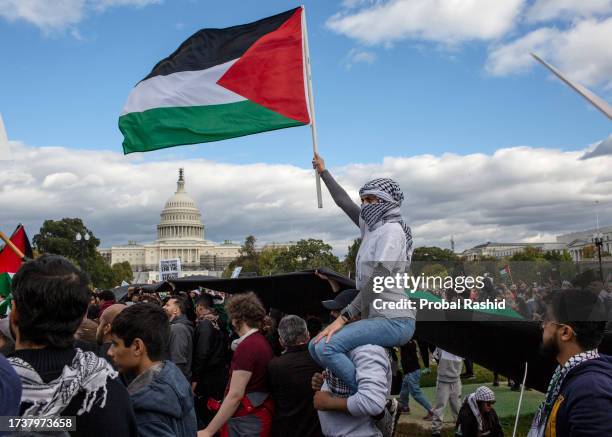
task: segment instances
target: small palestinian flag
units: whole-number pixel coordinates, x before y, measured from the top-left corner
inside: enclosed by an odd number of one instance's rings
[[[172,54],[158,63],[148,75],[132,90],[119,121],[119,127],[124,136],[123,153],[143,152],[181,145],[216,141],[278,129],[310,124],[310,119],[304,53],[304,10],[299,7],[292,10],[248,24],[221,29],[202,29],[188,39]]]
[[[506,277],[506,276],[510,275],[510,269],[509,265],[506,265],[502,268],[501,268],[499,272],[502,277]]]
[[[10,307],[10,303],[12,298],[11,294],[11,278],[20,268],[23,260],[16,255],[11,248],[5,246],[0,251],[0,296],[3,300],[0,303],[0,315],[5,315]],[[32,250],[27,235],[23,226],[20,224],[10,238],[11,241],[27,258],[33,258]]]

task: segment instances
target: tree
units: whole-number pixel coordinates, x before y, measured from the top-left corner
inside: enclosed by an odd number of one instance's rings
[[[114,277],[112,269],[97,251],[100,240],[84,224],[80,218],[64,218],[60,220],[45,220],[38,234],[33,237],[33,243],[38,252],[55,254],[67,257],[89,274],[93,286],[99,288],[108,288],[114,285]],[[82,237],[78,242],[76,238],[77,234],[90,236],[88,240]]]
[[[443,249],[435,246],[433,247],[417,247],[414,251],[412,257],[412,261],[458,261],[459,257],[452,251],[448,249]]]
[[[240,250],[240,256],[231,262],[224,271],[223,276],[228,278],[236,267],[241,266],[244,273],[248,272],[258,274],[260,275],[258,263],[259,254],[258,254],[255,246],[256,242],[256,237],[250,235],[245,238],[245,241]]]
[[[130,264],[127,260],[122,262],[113,264],[111,268],[113,275],[113,281],[115,286],[120,285],[124,281],[131,283],[133,280],[133,272]]]
[[[538,259],[544,259],[542,251],[538,248],[530,247],[525,247],[523,250],[513,254],[510,258],[511,261],[535,261]]]
[[[546,251],[543,256],[543,258],[549,261],[558,261],[569,262],[573,261],[571,256],[567,250],[563,250],[562,252],[556,251]]]
[[[286,253],[276,258],[276,265],[279,272],[289,272],[299,270],[309,269],[321,267],[327,267],[338,272],[340,265],[339,259],[332,253],[332,247],[321,240],[315,239],[302,239],[297,242],[296,245],[289,247]]]
[[[92,256],[100,242],[89,229],[85,226],[80,218],[64,218],[58,221],[52,220],[45,220],[38,234],[33,237],[33,243],[37,250],[42,253],[48,253],[61,255],[74,260],[81,260]],[[82,239],[78,243],[76,237],[77,233],[83,236],[86,234],[90,235],[89,240]]]
[[[348,248],[347,254],[344,260],[343,260],[341,268],[343,273],[350,277],[355,278],[356,261],[358,252],[362,241],[360,238],[354,240],[352,244]]]

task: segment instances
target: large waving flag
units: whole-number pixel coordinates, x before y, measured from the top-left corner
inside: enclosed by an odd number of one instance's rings
[[[23,259],[18,256],[11,248],[5,245],[0,251],[0,295],[4,299],[0,303],[0,315],[4,315],[10,306],[11,296],[11,278],[19,269],[22,263]],[[31,246],[24,228],[22,225],[19,225],[9,239],[26,257],[31,258],[33,257]]]
[[[222,29],[202,29],[188,39],[172,54],[158,63],[148,75],[132,90],[119,121],[119,127],[124,136],[123,153],[142,152],[180,145],[217,141],[271,130],[311,124],[307,86],[303,7],[298,8],[248,24]]]

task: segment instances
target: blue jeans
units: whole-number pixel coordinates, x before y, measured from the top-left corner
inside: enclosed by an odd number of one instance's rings
[[[313,339],[309,344],[309,351],[314,360],[322,367],[328,369],[348,386],[352,393],[356,393],[358,388],[355,365],[347,354],[357,347],[370,344],[386,347],[392,347],[406,344],[411,339],[415,329],[415,320],[408,318],[396,318],[390,319],[378,317],[356,321],[345,326],[333,335],[328,343],[324,337],[316,345]]]
[[[400,394],[400,405],[406,408],[409,404],[409,395],[412,395],[417,402],[425,408],[428,413],[432,408],[422,391],[420,385],[420,377],[421,373],[420,369],[418,369],[405,375],[403,379]]]

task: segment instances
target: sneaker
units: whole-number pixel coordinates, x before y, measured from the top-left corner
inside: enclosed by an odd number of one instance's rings
[[[424,417],[423,418],[424,421],[432,421],[433,419],[433,412],[431,411],[429,411],[427,415]]]
[[[399,419],[399,413],[398,401],[394,398],[390,398],[387,402],[384,412],[383,417],[375,422],[376,427],[381,431],[383,437],[393,437],[395,430],[396,425]]]
[[[403,414],[409,414],[410,412],[410,407],[407,405],[404,406],[400,405],[399,408],[399,412]]]

